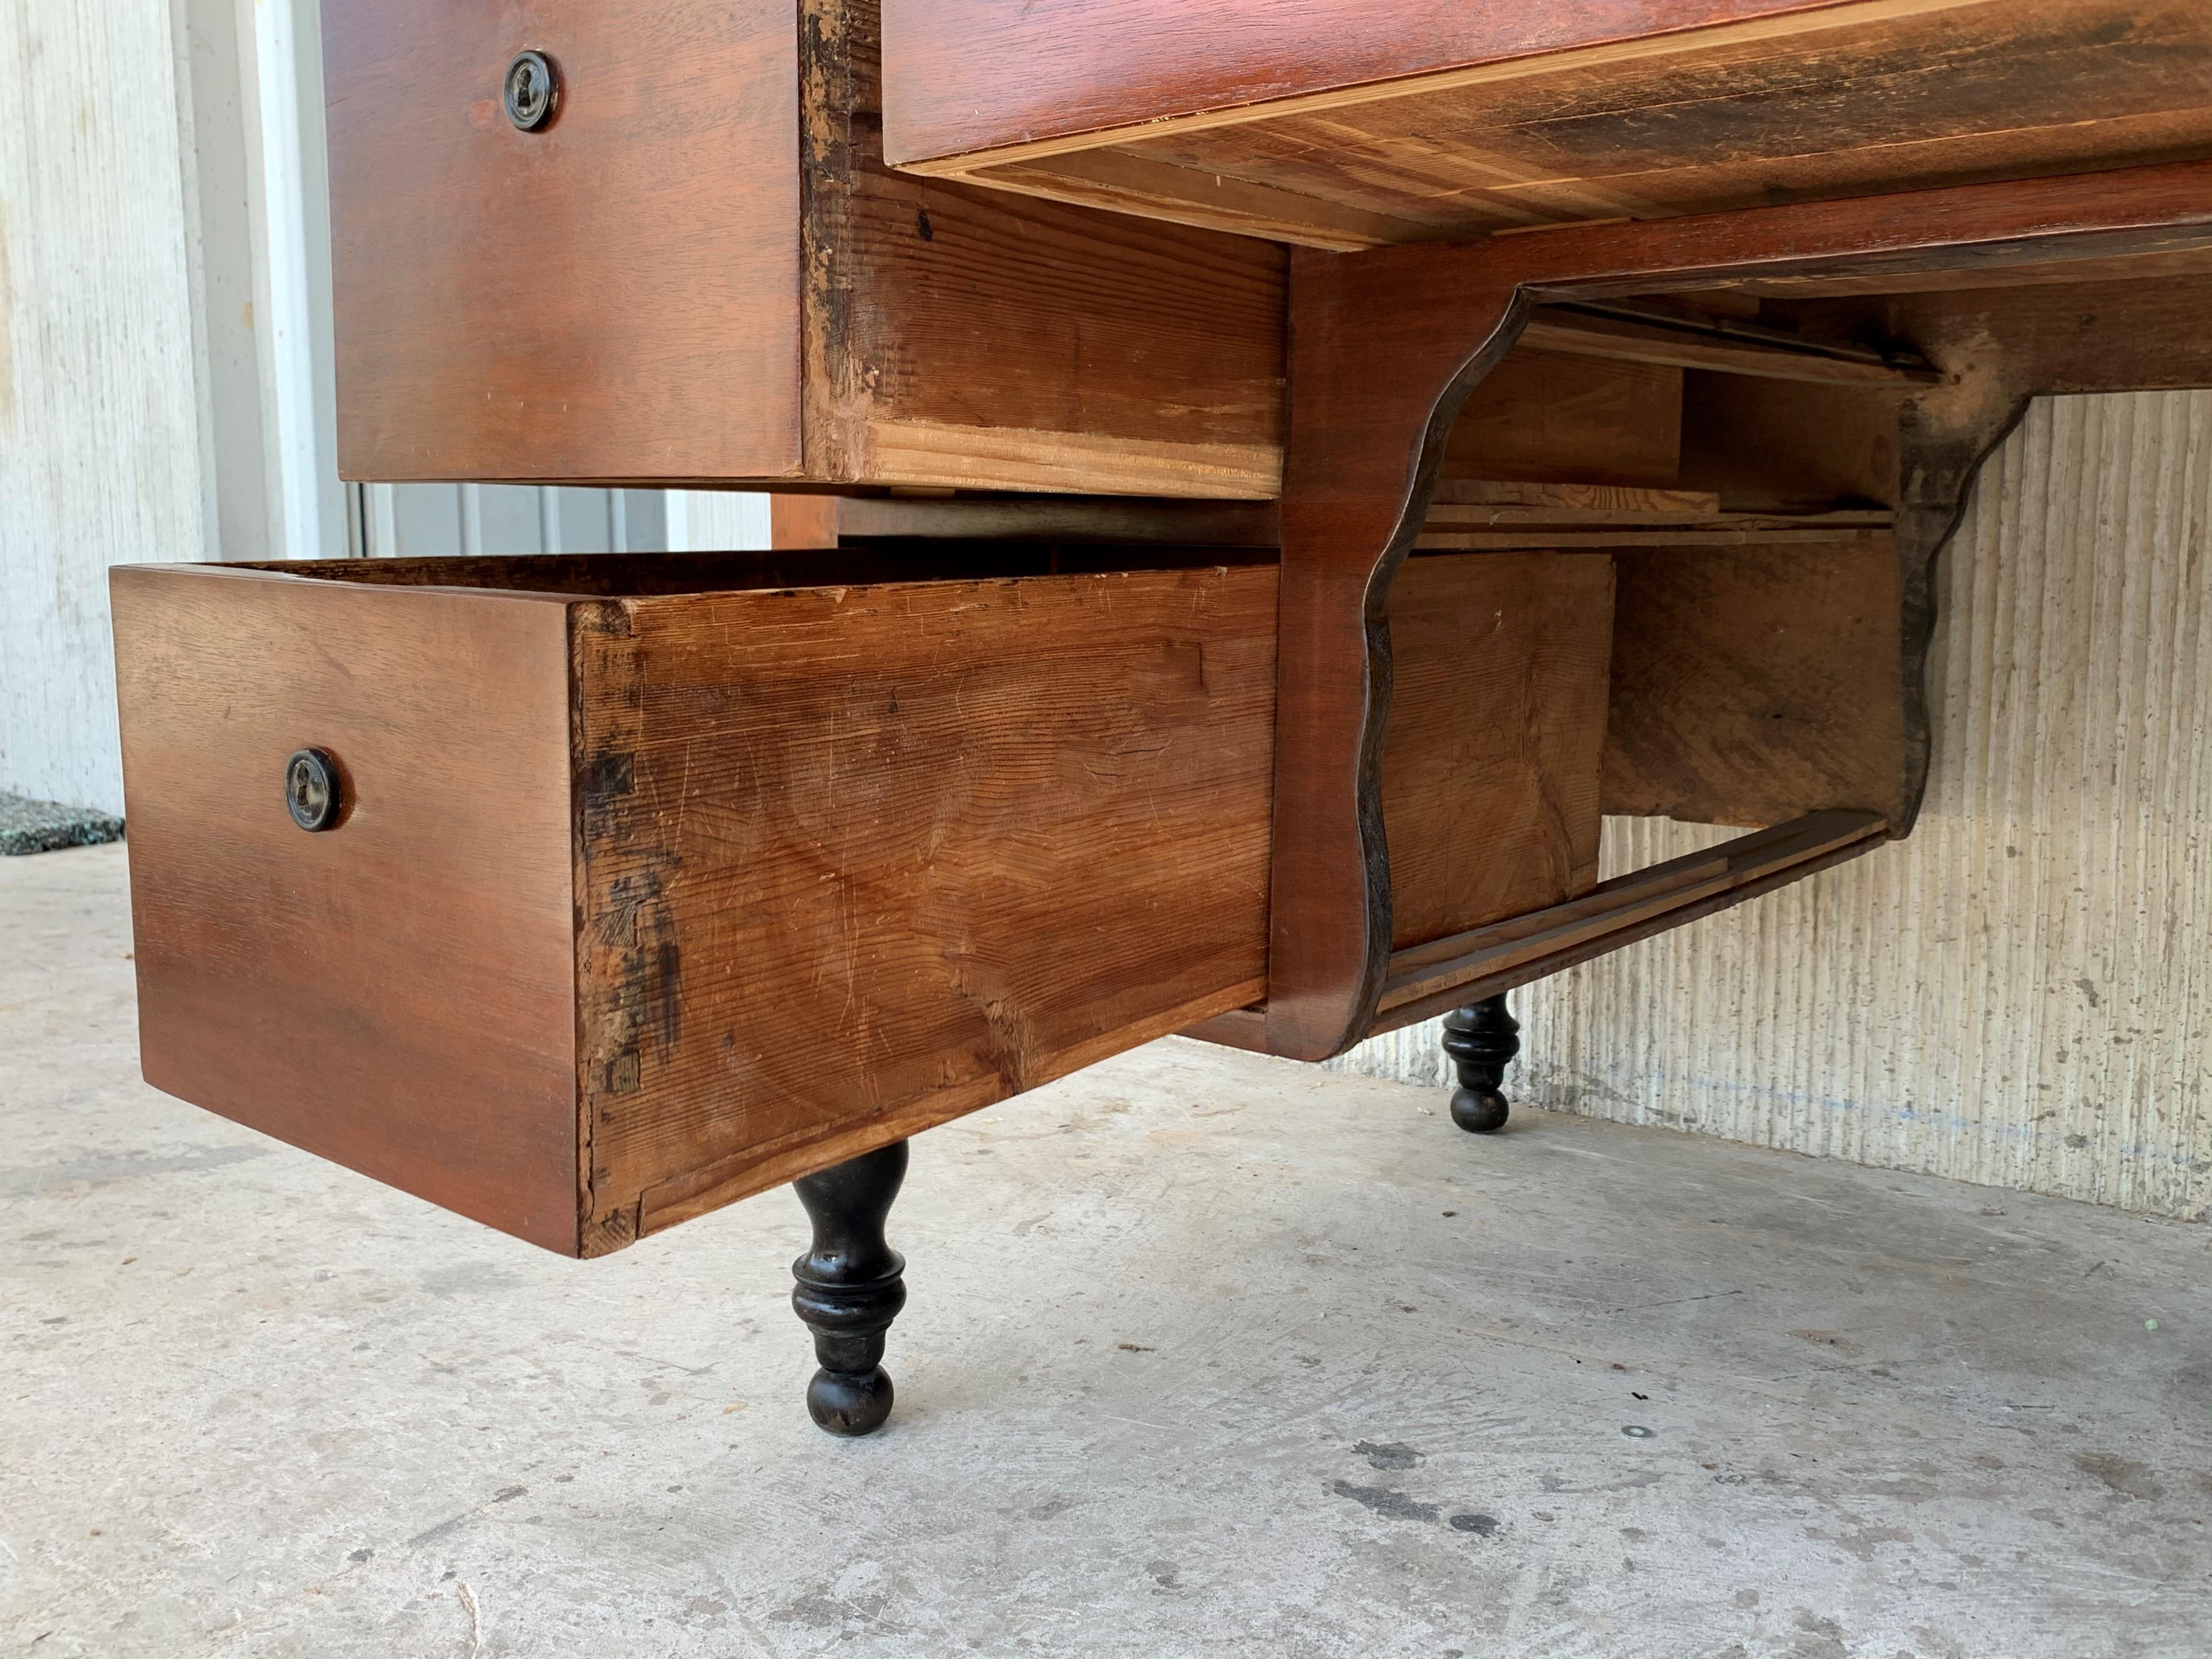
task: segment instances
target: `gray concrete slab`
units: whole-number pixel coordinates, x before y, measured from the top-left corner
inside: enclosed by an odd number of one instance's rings
[[[1185,1655],[2012,1659],[2212,1653],[2212,1261],[2203,1228],[1568,1117],[1527,1114],[1494,1140],[1458,1134],[1429,1092],[1169,1042],[923,1137],[895,1224],[913,1296],[890,1343],[899,1412],[872,1441],[832,1442],[803,1417],[807,1346],[784,1301],[804,1225],[788,1194],[770,1194],[589,1265],[556,1260],[156,1095],[136,1079],[122,847],[0,865],[0,1644],[46,1659],[72,1656]]]

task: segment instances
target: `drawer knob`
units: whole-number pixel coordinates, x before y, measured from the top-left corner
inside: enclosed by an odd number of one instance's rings
[[[285,799],[289,815],[299,827],[310,832],[334,828],[341,806],[341,788],[336,764],[328,752],[313,748],[298,750],[288,759],[285,774]]]
[[[558,82],[554,65],[545,55],[534,50],[520,52],[508,65],[504,80],[504,107],[512,125],[520,131],[531,131],[543,128],[551,118],[558,97]]]

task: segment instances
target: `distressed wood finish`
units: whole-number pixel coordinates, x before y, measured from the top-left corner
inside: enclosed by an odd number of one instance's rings
[[[1383,249],[1353,257],[1301,252],[1293,278],[1293,441],[1286,463],[1267,1042],[1278,1053],[1316,1060],[1364,1035],[1380,994],[1394,926],[1376,764],[1389,708],[1386,617],[1390,580],[1419,532],[1455,413],[1536,305],[1711,288],[1733,281],[1808,276],[1849,277],[2202,246],[2212,240],[2212,166],[2190,163],[1623,226],[1577,227],[1460,246]],[[1958,491],[1996,432],[1969,418],[1960,464],[1908,489],[1899,511],[1905,662],[1913,664],[1926,643],[1925,563],[1956,519]],[[1905,801],[1916,802],[1924,764],[1924,710],[1908,696]]]
[[[1212,0],[1200,50],[1194,50],[1189,11],[1171,0],[1047,0],[1011,8],[992,0],[887,0],[884,24],[891,76],[886,117],[888,149],[897,165],[1018,148],[1057,149],[1138,122],[1232,119],[1274,99],[1329,94],[1359,85],[1620,43],[1668,27],[1709,27],[1818,11],[1834,0],[1690,0],[1662,7],[1649,0],[1612,0],[1507,8],[1468,6],[1463,0]]]
[[[1276,572],[1265,564],[973,580],[958,550],[938,550],[937,580],[687,592],[676,586],[772,573],[780,556],[647,559],[625,594],[625,558],[324,565],[302,574],[224,567],[125,568],[115,578],[134,849],[146,1073],[157,1085],[556,1250],[595,1255],[705,1210],[867,1152],[1255,997],[1262,988]],[[303,834],[279,793],[286,756],[312,744],[337,757],[352,805],[334,832]],[[814,554],[834,573],[870,569],[878,556]]]
[[[873,1],[526,0],[493,9],[450,0],[325,0],[341,471],[347,477],[914,486],[1265,499],[1279,480],[1283,252],[1243,239],[890,173],[881,162]],[[562,100],[547,127],[516,131],[498,100],[505,65],[524,46],[544,50],[559,68]]]
[[[982,0],[885,0],[891,72],[888,149],[900,165],[1016,191],[1340,250],[1577,221],[1659,217],[2212,155],[2212,16],[2191,0],[1701,0],[1474,7],[1416,0],[1254,0],[1210,8],[1197,49],[1182,12],[1165,0],[1076,0],[1010,9]]]
[[[1272,498],[1279,483],[1285,266],[1281,250],[1239,239],[893,173],[882,162],[878,35],[875,0],[804,0],[801,9],[805,185],[806,476],[838,482],[1245,499]]]
[[[586,1013],[585,1060],[595,1166],[587,1249],[618,1243],[787,1178],[779,1158],[821,1163],[971,1110],[1254,997],[1261,985],[1274,571],[1259,567],[638,600],[583,641],[608,666],[585,673],[579,763],[614,782],[587,802],[580,894],[590,982],[632,988]]]

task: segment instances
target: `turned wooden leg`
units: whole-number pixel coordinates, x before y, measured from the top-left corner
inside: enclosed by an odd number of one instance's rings
[[[872,1432],[887,1419],[895,1400],[892,1382],[881,1365],[888,1328],[904,1305],[903,1258],[885,1243],[884,1223],[908,1167],[908,1144],[902,1140],[796,1181],[793,1185],[812,1224],[812,1249],[794,1263],[793,1309],[812,1332],[819,1367],[807,1389],[807,1407],[816,1425],[833,1433],[856,1437]]]
[[[1468,1132],[1491,1133],[1504,1127],[1510,1105],[1501,1089],[1504,1069],[1520,1052],[1519,1024],[1509,1011],[1505,995],[1502,994],[1452,1012],[1444,1018],[1442,1046],[1456,1067],[1458,1084],[1451,1097],[1450,1110],[1455,1122]]]

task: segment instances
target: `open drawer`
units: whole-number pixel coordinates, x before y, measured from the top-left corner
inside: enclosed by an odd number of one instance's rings
[[[924,542],[890,550],[125,567],[112,574],[144,1073],[155,1086],[550,1249],[588,1255],[973,1110],[1146,1041],[1256,1003],[1267,990],[1279,570],[1267,553]],[[1595,884],[1613,576],[1604,556],[1492,553],[1415,559],[1396,591],[1399,678],[1383,769],[1401,944],[1437,940],[1577,898]]]
[[[586,1255],[977,1108],[1260,995],[1264,987],[1277,571],[1263,563],[1080,573],[1048,550],[936,548],[924,555],[661,556],[119,568],[112,578],[145,1077],[157,1087],[538,1244]],[[322,789],[298,750],[328,757],[337,799]]]

